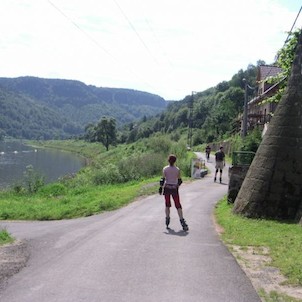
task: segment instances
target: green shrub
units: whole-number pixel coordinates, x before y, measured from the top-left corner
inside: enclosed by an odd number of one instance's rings
[[[172,141],[165,136],[156,136],[149,139],[148,144],[149,148],[155,153],[168,154],[170,151],[172,143]]]
[[[151,153],[149,154],[144,154],[132,156],[125,158],[118,162],[118,168],[120,172],[123,176],[126,181],[131,180],[137,180],[142,178],[151,177],[160,174],[163,166],[164,155],[160,154]]]
[[[48,185],[47,185],[39,189],[39,193],[44,196],[58,196],[63,195],[65,194],[67,190],[64,184],[62,183],[53,183]]]
[[[3,230],[0,230],[0,245],[1,245],[12,242],[13,240],[13,239],[5,229],[1,229]]]
[[[34,169],[32,165],[28,165],[27,167],[26,165],[26,170],[23,174],[24,176],[24,186],[28,193],[33,194],[31,193],[36,193],[40,187],[42,187],[45,183],[44,177],[40,175]]]
[[[170,139],[173,141],[178,142],[180,140],[181,136],[179,132],[180,131],[175,131],[170,134]]]
[[[262,139],[261,135],[261,131],[258,129],[254,129],[252,132],[243,139],[243,144],[241,148],[242,151],[251,151],[256,152],[260,144]]]
[[[92,182],[97,185],[107,184],[120,183],[125,182],[125,180],[123,176],[120,172],[117,166],[113,164],[107,164],[99,169],[95,170],[92,176]]]
[[[23,183],[17,183],[13,185],[12,189],[15,193],[20,194],[26,193],[25,192],[26,190],[25,189],[22,184]]]

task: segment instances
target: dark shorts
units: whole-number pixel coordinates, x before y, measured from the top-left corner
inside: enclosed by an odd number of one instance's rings
[[[164,195],[178,195],[178,188],[176,188],[164,187],[163,194]]]
[[[179,193],[178,190],[178,186],[174,187],[165,186],[164,189],[163,194],[165,198],[165,201],[166,207],[171,207],[171,195],[174,201],[175,206],[177,209],[182,207],[180,203]]]

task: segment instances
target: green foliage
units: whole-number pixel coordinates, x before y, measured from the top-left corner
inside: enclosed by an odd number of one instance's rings
[[[172,145],[172,141],[165,136],[154,136],[149,139],[147,143],[148,143],[148,147],[156,153],[167,154],[169,153]]]
[[[147,154],[142,154],[138,156],[131,156],[127,158],[122,159],[118,163],[118,169],[123,177],[124,181],[128,181],[132,179],[136,179],[149,178],[160,174],[160,172],[163,166],[163,158],[162,154],[158,153],[151,153]]]
[[[170,139],[173,141],[178,142],[180,140],[181,136],[180,131],[177,130],[173,132],[170,134]]]
[[[0,231],[0,246],[4,244],[10,243],[14,241],[14,240],[7,231],[8,230],[2,229]]]
[[[42,176],[36,171],[34,169],[32,165],[28,165],[27,167],[26,165],[26,171],[22,174],[24,174],[24,177],[23,181],[25,189],[28,193],[33,194],[31,193],[36,193],[40,187],[41,188],[45,183],[44,176]]]
[[[270,293],[266,293],[264,290],[260,290],[259,295],[262,299],[263,301],[268,302],[301,302],[301,299],[297,299],[281,293],[276,291],[271,291]]]
[[[105,164],[98,169],[94,171],[94,172],[92,176],[92,180],[95,185],[109,184],[120,183],[126,182],[126,181],[123,175],[119,170],[117,165],[108,163],[110,164]],[[134,177],[132,179],[137,179],[138,178]],[[131,178],[129,178],[130,181],[131,179]]]
[[[6,91],[0,88],[0,105],[1,109],[0,114],[0,127],[2,136],[6,135],[17,138],[23,138],[30,139],[28,138],[41,139],[49,139],[52,137],[61,138],[66,137],[66,134],[71,135],[80,133],[78,128],[67,120],[62,114],[58,114],[55,110],[49,107],[46,107],[41,104],[35,102],[27,97]],[[64,133],[63,127],[69,126],[68,132]]]
[[[32,165],[28,165],[23,173],[23,179],[15,183],[12,187],[13,192],[20,195],[25,194],[33,194],[35,193],[41,188],[45,185],[45,177],[41,175],[36,171],[34,169]]]
[[[62,183],[53,183],[49,184],[39,188],[39,194],[46,197],[57,197],[65,194],[67,189],[67,187]]]
[[[63,219],[87,216],[104,211],[116,209],[132,201],[141,194],[145,194],[147,192],[142,188],[149,183],[141,180],[134,182],[129,182],[124,184],[104,185],[99,186],[94,184],[83,184],[74,186],[70,185],[67,190],[62,190],[59,195],[55,194],[52,195],[42,190],[32,195],[22,195],[11,192],[0,192],[0,219],[23,220],[52,220]],[[155,194],[157,186],[153,191],[149,190],[149,193]]]
[[[218,220],[218,223],[226,230],[222,235],[223,240],[228,244],[233,244],[243,246],[268,247],[272,261],[271,265],[280,268],[281,272],[288,278],[288,282],[293,285],[302,285],[302,256],[301,252],[302,246],[302,237],[301,226],[290,223],[256,219],[250,219],[236,215],[232,213],[232,205],[228,204],[225,197],[218,205],[215,210],[215,214]]]
[[[90,164],[71,177],[64,177],[56,183],[43,185],[38,175],[33,171],[32,167],[28,167],[26,174],[27,186],[23,183],[18,190],[0,191],[0,219],[19,219],[23,220],[30,219],[45,220],[60,219],[92,215],[101,211],[114,209],[128,203],[141,194],[152,194],[157,193],[157,184],[162,172],[163,166],[167,164],[168,154],[174,152],[177,156],[177,164],[180,168],[183,177],[190,175],[191,152],[187,152],[185,141],[171,142],[166,134],[168,143],[164,153],[159,147],[159,142],[165,142],[165,136],[154,137],[151,143],[147,143],[149,139],[139,141],[130,145],[123,144],[112,148],[107,152],[100,144],[83,142],[78,140],[40,142],[39,146],[58,147],[66,150],[79,152],[89,157]]]
[[[234,151],[249,151],[256,152],[262,140],[262,135],[260,129],[255,128],[253,131],[249,132],[246,137],[242,138],[239,134],[233,136],[229,139],[231,147],[230,153]]]
[[[283,71],[281,75],[277,75],[279,76],[279,78],[284,76],[288,77],[290,74],[294,58],[295,52],[298,42],[298,38],[301,30],[297,30],[291,33],[290,33],[286,42],[282,48],[278,51],[277,58],[278,56],[277,63],[278,65]]]
[[[90,123],[95,123],[99,120],[101,116],[110,116],[120,122],[118,126],[146,117],[153,116],[163,111],[167,105],[164,99],[154,94],[127,89],[103,88],[99,88],[92,86],[88,86],[81,82],[75,81],[52,79],[45,79],[30,77],[21,77],[19,78],[0,78],[0,136],[7,135],[16,138],[37,139],[58,139],[78,136],[84,134],[84,127]]]
[[[247,135],[242,141],[242,144],[240,150],[243,151],[249,151],[256,152],[260,144],[262,139],[261,132],[259,129],[255,129]]]
[[[275,76],[268,79],[268,83],[275,84],[279,83],[278,87],[278,91],[272,96],[263,102],[274,102],[278,103],[283,95],[286,88],[287,83],[286,79],[288,79],[291,73],[291,70],[298,41],[299,33],[300,35],[300,30],[297,30],[291,33],[290,32],[286,42],[282,48],[278,52],[277,57],[277,61],[276,63],[278,67],[282,68],[282,72]]]
[[[95,127],[95,134],[96,140],[97,142],[101,142],[105,147],[108,152],[109,146],[110,145],[115,145],[116,141],[116,123],[115,119],[111,118],[103,117],[102,118],[97,124]]]
[[[251,85],[256,84],[256,80],[257,66],[250,64],[246,71],[241,70],[229,81],[224,81],[218,84],[217,86],[195,94],[186,96],[182,101],[174,102],[170,102],[165,112],[154,117],[148,118],[136,124],[136,127],[131,130],[129,134],[123,133],[128,136],[127,142],[133,142],[145,137],[151,137],[160,134],[170,134],[171,140],[176,141],[180,140],[184,131],[191,125],[193,135],[192,140],[193,146],[205,143],[221,140],[227,136],[229,136],[239,130],[237,122],[238,116],[242,113],[244,101],[244,87],[243,78],[247,79]],[[253,90],[248,93],[253,95]]]

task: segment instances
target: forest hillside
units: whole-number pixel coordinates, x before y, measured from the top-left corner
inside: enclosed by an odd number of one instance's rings
[[[161,112],[166,108],[167,102],[160,96],[145,92],[127,89],[107,88],[91,86],[78,81],[55,79],[47,79],[32,77],[20,77],[18,78],[0,78],[0,134],[10,136],[15,138],[40,139],[66,138],[82,134],[87,124],[97,122],[103,116],[107,116],[115,118],[119,126],[146,117],[153,116]]]

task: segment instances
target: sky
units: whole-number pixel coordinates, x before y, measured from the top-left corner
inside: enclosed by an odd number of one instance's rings
[[[37,77],[76,80],[99,87],[128,88],[157,94],[167,100],[180,100],[194,92],[203,91],[223,81],[228,81],[241,69],[245,70],[249,64],[256,65],[258,60],[263,60],[268,64],[273,63],[278,50],[282,47],[302,5],[302,0],[149,0],[0,0],[0,77],[36,76]],[[302,12],[296,22],[295,28],[302,28]]]

